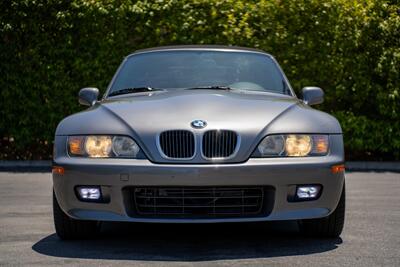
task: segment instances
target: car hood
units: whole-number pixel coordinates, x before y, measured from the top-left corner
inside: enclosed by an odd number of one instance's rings
[[[136,131],[160,131],[172,129],[190,129],[190,123],[194,120],[200,119],[207,122],[207,129],[228,129],[242,131],[259,131],[262,129],[281,113],[297,103],[297,99],[288,96],[271,94],[250,94],[243,92],[238,92],[207,90],[186,90],[178,92],[159,92],[151,94],[143,94],[139,96],[116,98],[102,102],[101,106],[125,122]]]
[[[205,131],[213,129],[223,129],[232,130],[238,133],[241,139],[241,150],[233,161],[242,161],[247,158],[254,148],[266,134],[275,133],[288,133],[293,132],[302,133],[340,133],[341,129],[336,120],[327,114],[312,109],[294,97],[284,95],[260,92],[201,90],[182,90],[178,91],[142,93],[119,96],[104,100],[87,110],[68,117],[62,121],[57,129],[56,135],[97,134],[119,134],[133,136],[152,160],[159,162],[165,161],[157,154],[156,137],[162,132],[168,130],[186,129],[200,135]],[[203,120],[207,122],[207,126],[203,129],[195,129],[191,127],[192,120]]]

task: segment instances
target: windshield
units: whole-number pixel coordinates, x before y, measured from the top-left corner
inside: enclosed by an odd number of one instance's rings
[[[186,50],[188,51],[164,51],[144,53],[135,55],[128,57],[120,69],[109,91],[109,94],[116,91],[128,88],[138,88],[147,87],[171,90],[175,90],[191,88],[200,88],[222,86],[232,89],[259,91],[265,91],[283,94],[291,94],[284,80],[281,72],[274,61],[266,55],[260,53],[244,52],[208,51]]]

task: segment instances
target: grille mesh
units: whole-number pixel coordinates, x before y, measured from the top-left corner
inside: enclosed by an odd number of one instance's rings
[[[183,130],[174,130],[170,131],[166,131],[161,133],[160,138],[160,144],[162,151],[167,157],[172,158],[179,158],[183,159],[186,158],[190,158],[194,156],[195,146],[195,142],[193,134],[189,131]]]
[[[149,217],[164,217],[187,218],[198,217],[202,218],[217,217],[240,217],[264,215],[272,209],[273,201],[273,189],[262,187],[136,187],[130,189],[130,197],[134,212],[134,216]]]
[[[211,130],[213,131],[208,131],[204,134],[203,139],[203,143],[202,147],[204,156],[208,158],[225,158],[231,156],[234,152],[236,148],[237,144],[237,136],[235,132],[227,130]]]

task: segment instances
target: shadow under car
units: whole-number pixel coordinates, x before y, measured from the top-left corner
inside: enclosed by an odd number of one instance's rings
[[[103,223],[101,232],[98,238],[90,240],[61,241],[54,233],[33,244],[32,249],[38,253],[50,256],[68,258],[155,261],[202,261],[265,258],[298,255],[305,255],[325,252],[336,249],[342,242],[342,238],[328,239],[322,239],[306,238],[300,235],[296,222],[290,221],[285,222],[212,224],[151,224],[129,223]]]

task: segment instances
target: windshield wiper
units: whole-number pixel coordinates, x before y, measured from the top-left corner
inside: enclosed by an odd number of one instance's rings
[[[199,86],[187,88],[184,89],[187,90],[194,90],[203,89],[220,90],[230,90],[234,89],[227,86],[222,86],[214,85],[212,86]]]
[[[135,93],[145,92],[158,91],[164,91],[164,89],[149,87],[131,87],[133,88],[128,88],[120,89],[112,92],[107,96],[113,96],[126,94]]]

